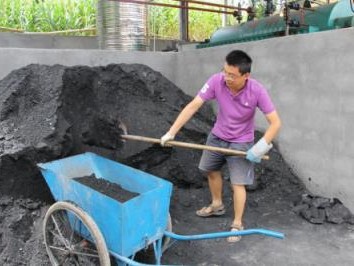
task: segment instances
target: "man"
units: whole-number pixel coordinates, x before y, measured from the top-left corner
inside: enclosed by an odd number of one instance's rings
[[[254,183],[254,162],[259,163],[263,155],[267,153],[272,147],[271,143],[280,129],[281,121],[265,88],[258,82],[250,77],[252,59],[244,52],[237,49],[228,54],[222,72],[215,74],[209,79],[196,96],[181,112],[167,133],[161,137],[161,145],[165,145],[169,140],[173,140],[177,133],[205,102],[214,99],[218,102],[217,119],[211,132],[208,137],[206,144],[219,147],[247,151],[247,157],[229,156],[210,151],[204,151],[198,168],[207,174],[212,201],[210,205],[197,210],[196,214],[201,217],[206,217],[225,214],[225,210],[222,200],[222,181],[221,168],[225,162],[228,167],[233,191],[234,209],[234,217],[231,227],[231,231],[244,230],[242,219],[246,200],[246,191],[245,186]],[[254,145],[254,119],[257,107],[261,110],[268,121],[269,125],[262,138]],[[229,243],[241,240],[241,236],[233,236],[228,238]]]

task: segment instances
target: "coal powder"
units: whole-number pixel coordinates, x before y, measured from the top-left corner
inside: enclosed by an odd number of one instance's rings
[[[101,178],[97,178],[93,173],[93,175],[81,177],[73,178],[73,180],[74,180],[97,191],[110,197],[117,200],[118,201],[123,203],[139,195],[138,193],[133,192],[126,190],[119,185],[108,180]]]

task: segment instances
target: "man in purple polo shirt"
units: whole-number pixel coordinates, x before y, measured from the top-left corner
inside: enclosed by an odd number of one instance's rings
[[[227,55],[223,71],[210,77],[194,99],[183,109],[167,133],[161,137],[161,145],[165,145],[169,140],[173,140],[175,136],[188,120],[197,112],[204,102],[211,100],[216,100],[218,104],[217,119],[206,143],[207,145],[238,150],[247,151],[247,157],[231,156],[211,151],[204,151],[198,168],[207,174],[212,201],[210,205],[197,210],[196,214],[201,217],[217,216],[225,213],[225,208],[222,201],[222,181],[221,168],[226,162],[228,167],[233,191],[234,209],[234,218],[231,225],[231,231],[244,230],[242,219],[246,200],[246,191],[245,186],[254,183],[254,162],[259,163],[261,159],[272,147],[271,143],[280,129],[281,121],[265,88],[258,82],[250,77],[252,60],[244,51],[234,50]],[[254,145],[254,120],[257,107],[265,116],[269,125],[262,138]],[[241,240],[241,236],[233,236],[228,238],[229,243]]]

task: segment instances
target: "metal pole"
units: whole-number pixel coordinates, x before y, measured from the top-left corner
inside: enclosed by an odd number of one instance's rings
[[[188,17],[188,2],[184,1],[181,1],[180,3],[181,7],[180,12],[180,40],[182,40],[183,42],[187,42],[189,41],[188,26],[189,28]]]
[[[228,15],[224,14],[222,16],[222,27],[225,27],[227,23],[227,16]],[[224,0],[224,5],[227,6],[228,2],[228,0]],[[226,11],[226,8],[223,8],[224,11]]]
[[[112,1],[123,2],[127,3],[131,3],[147,5],[160,6],[166,7],[179,8],[186,9],[187,8],[179,5],[166,4],[160,3],[148,2],[144,2],[140,0],[109,0]],[[192,10],[209,12],[218,13],[223,13],[232,15],[235,13],[232,11],[228,11],[212,9],[203,8],[191,7],[187,7],[188,8],[187,9]],[[242,10],[246,10],[248,9],[242,8],[240,9]],[[187,1],[181,0],[179,1],[184,2],[186,2]],[[211,6],[215,6],[214,4],[210,4]],[[238,8],[232,7],[232,9],[236,9]],[[224,7],[223,5],[220,7]],[[197,1],[192,1],[195,2]]]
[[[152,24],[153,30],[153,35],[154,33],[153,40],[153,50],[155,53],[156,49],[156,31],[155,33],[156,29],[155,20],[155,16],[153,16],[152,20],[153,26]]]
[[[234,10],[238,8],[235,6],[224,5],[213,3],[206,2],[194,0],[174,0],[172,1],[186,2],[194,4],[205,5],[209,6],[220,7],[228,9],[231,9]],[[248,10],[245,8],[243,8],[244,11]]]
[[[286,26],[285,31],[285,36],[288,36],[289,34],[290,27],[289,26],[289,20],[290,10],[288,6],[288,2],[289,1],[285,0],[285,15],[286,13],[285,22]]]

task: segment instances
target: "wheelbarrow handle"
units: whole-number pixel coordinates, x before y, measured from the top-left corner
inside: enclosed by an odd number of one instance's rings
[[[218,152],[228,155],[242,156],[246,156],[247,154],[246,152],[242,151],[211,146],[198,144],[184,142],[178,141],[172,141],[172,140],[165,143],[169,146],[173,146],[186,148],[190,148],[200,150],[206,150]],[[160,139],[133,135],[125,135],[120,135],[123,139],[140,141],[152,143],[159,144],[161,143]],[[261,159],[268,160],[269,160],[269,156],[265,155]]]

